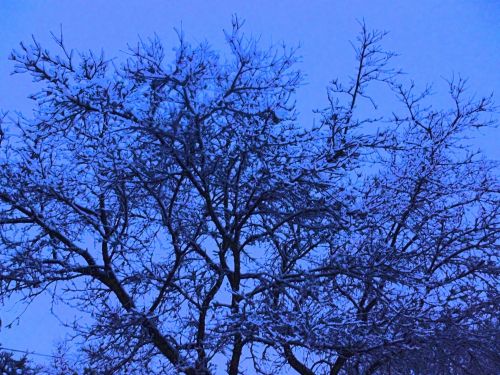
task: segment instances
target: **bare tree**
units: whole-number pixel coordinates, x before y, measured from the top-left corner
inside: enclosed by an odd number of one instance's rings
[[[401,85],[399,74],[389,66],[392,55],[379,46],[384,33],[369,32],[364,25],[355,49],[357,65],[353,80],[344,84],[334,80],[328,90],[329,107],[319,110],[320,125],[311,129],[298,124],[292,97],[302,81],[295,67],[295,51],[284,48],[263,49],[242,33],[240,23],[234,19],[232,31],[225,34],[229,52],[220,56],[206,44],[192,47],[182,36],[171,63],[157,38],[130,48],[128,58],[121,64],[94,54],[78,54],[66,48],[61,36],[54,37],[61,51],[53,56],[35,40],[12,54],[16,73],[29,73],[43,88],[32,97],[38,106],[32,118],[19,117],[4,122],[0,161],[1,294],[7,298],[23,292],[27,302],[47,291],[86,314],[87,319],[74,325],[75,342],[98,373],[167,373],[208,374],[224,367],[228,374],[251,372],[269,374],[292,369],[301,374],[445,373],[492,372],[499,365],[498,348],[498,183],[494,165],[476,153],[465,143],[473,128],[492,125],[486,116],[492,109],[491,99],[467,99],[462,78],[449,82],[452,109],[432,108],[428,90],[417,94],[414,84]],[[373,83],[393,93],[399,102],[389,116],[370,116],[371,111],[359,110],[362,101],[377,105],[369,87]]]

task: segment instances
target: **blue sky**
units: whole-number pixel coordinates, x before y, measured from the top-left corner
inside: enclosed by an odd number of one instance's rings
[[[29,112],[31,104],[27,97],[36,88],[27,76],[9,75],[13,65],[6,58],[21,40],[27,41],[34,35],[49,48],[55,47],[50,42],[50,31],[58,32],[61,24],[68,46],[78,49],[103,49],[108,57],[119,55],[128,43],[135,43],[139,36],[147,37],[156,33],[167,47],[175,43],[176,35],[172,28],[182,28],[188,39],[193,42],[207,40],[216,47],[223,44],[222,28],[230,28],[231,15],[235,14],[246,20],[246,32],[260,37],[263,45],[284,41],[291,46],[300,45],[301,66],[306,75],[306,84],[297,95],[302,122],[312,122],[312,109],[323,107],[326,103],[325,86],[334,77],[345,77],[354,70],[354,62],[349,40],[354,39],[360,27],[357,20],[364,19],[369,28],[383,29],[390,32],[386,39],[385,47],[401,54],[394,62],[419,83],[436,83],[436,90],[445,89],[443,79],[459,73],[468,79],[471,92],[486,95],[494,91],[496,103],[500,103],[500,0],[421,0],[417,1],[347,0],[276,1],[254,0],[185,1],[153,0],[134,1],[124,0],[65,1],[61,0],[1,0],[0,5],[0,110],[20,110]],[[0,330],[0,343],[8,347],[50,353],[52,344],[62,337],[59,321],[49,313],[50,299],[46,299],[29,307],[18,325]],[[474,141],[491,158],[500,159],[498,129],[485,133]],[[10,305],[0,311],[0,316],[5,326],[21,308]],[[56,308],[63,320],[73,315],[69,311]],[[446,103],[444,96],[436,95],[436,103]]]

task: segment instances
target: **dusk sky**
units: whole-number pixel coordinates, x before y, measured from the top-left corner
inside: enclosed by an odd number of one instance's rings
[[[26,97],[37,89],[28,76],[10,75],[13,65],[8,59],[9,52],[21,41],[29,41],[32,34],[48,48],[55,51],[56,47],[50,39],[50,31],[58,33],[62,24],[66,44],[74,49],[104,51],[107,57],[121,56],[128,43],[136,43],[139,36],[148,37],[156,33],[167,48],[176,44],[176,34],[174,28],[183,30],[188,41],[195,43],[206,40],[218,48],[224,41],[222,30],[231,28],[231,16],[235,14],[246,21],[245,28],[247,33],[261,37],[262,45],[285,42],[288,46],[300,46],[299,53],[302,57],[301,67],[307,78],[297,97],[300,120],[310,124],[313,120],[312,110],[326,106],[325,86],[335,77],[346,77],[354,71],[354,59],[349,40],[354,40],[359,30],[359,20],[365,20],[368,28],[388,30],[384,47],[400,54],[393,62],[419,84],[434,83],[437,103],[446,104],[444,79],[459,74],[469,79],[470,94],[487,95],[493,92],[496,102],[500,104],[500,0],[442,0],[398,1],[366,0],[294,1],[183,1],[153,0],[133,1],[127,0],[73,1],[51,0],[1,0],[0,5],[0,111],[20,110],[28,115],[32,104]],[[41,301],[28,307],[21,320],[10,328],[5,327],[25,308],[8,303],[0,311],[2,326],[0,333],[0,346],[49,354],[53,349],[53,345],[63,338],[64,332],[57,318],[50,313],[50,297],[42,296]],[[490,158],[500,160],[498,129],[482,133],[474,142]],[[54,306],[61,320],[71,320],[74,314],[61,306]]]

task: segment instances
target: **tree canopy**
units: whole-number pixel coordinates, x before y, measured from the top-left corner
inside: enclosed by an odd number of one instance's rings
[[[31,97],[37,105],[32,117],[4,116],[0,149],[0,286],[3,299],[22,295],[28,301],[47,291],[86,314],[84,320],[74,323],[74,342],[87,364],[100,373],[183,373],[188,374],[237,373],[364,374],[446,374],[493,373],[499,365],[498,165],[476,152],[467,142],[474,129],[492,125],[493,100],[468,96],[464,79],[449,80],[450,108],[436,108],[429,90],[407,82],[392,65],[392,54],[381,47],[384,33],[363,28],[354,44],[356,61],[351,81],[332,80],[327,91],[328,106],[317,109],[315,126],[299,123],[293,96],[303,82],[295,50],[282,47],[263,48],[244,33],[237,19],[225,37],[228,53],[217,53],[206,43],[191,45],[181,35],[172,61],[156,37],[130,47],[125,60],[109,60],[100,54],[75,52],[65,45],[61,36],[54,37],[60,51],[51,53],[34,40],[11,54],[16,73],[29,73],[40,89]],[[389,114],[377,111],[379,89],[396,99]]]

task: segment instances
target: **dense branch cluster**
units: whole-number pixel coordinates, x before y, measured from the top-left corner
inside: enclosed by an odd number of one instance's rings
[[[193,47],[182,38],[170,63],[159,40],[138,43],[122,64],[94,54],[74,54],[58,36],[59,55],[51,54],[35,41],[12,54],[16,73],[30,73],[42,89],[32,97],[38,104],[33,117],[4,120],[0,154],[0,285],[2,298],[23,295],[27,302],[47,290],[87,315],[74,325],[75,343],[80,345],[83,360],[100,373],[183,373],[188,374],[237,373],[364,374],[492,373],[500,363],[499,331],[498,192],[495,165],[474,152],[463,142],[473,128],[490,125],[491,99],[468,100],[463,79],[450,81],[451,109],[434,109],[427,91],[419,94],[414,85],[398,84],[399,74],[389,66],[392,55],[379,46],[384,34],[363,29],[355,47],[357,65],[351,82],[333,81],[328,90],[329,107],[317,111],[320,125],[311,128],[298,123],[292,98],[301,82],[293,50],[274,48],[264,50],[243,34],[237,21],[226,35],[229,52],[220,56],[206,44]],[[373,83],[393,93],[399,102],[391,115],[374,117],[359,108],[363,101],[376,104],[369,88]]]

